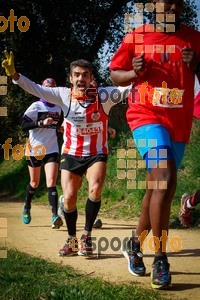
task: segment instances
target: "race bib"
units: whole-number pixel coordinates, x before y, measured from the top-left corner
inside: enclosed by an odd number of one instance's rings
[[[154,91],[152,98],[152,104],[155,106],[163,107],[168,108],[182,108],[183,106],[182,99],[184,92],[184,90],[182,90],[175,88],[171,89],[167,88],[156,87],[155,86]]]
[[[80,124],[76,124],[76,134],[79,135],[83,136],[88,135],[92,135],[100,133],[103,129],[103,123],[101,122],[94,122],[96,123]]]

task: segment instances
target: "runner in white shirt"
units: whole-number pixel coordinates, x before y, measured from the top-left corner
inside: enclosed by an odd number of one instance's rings
[[[29,131],[29,136],[28,143],[26,143],[26,151],[25,153],[29,171],[30,181],[26,189],[26,197],[22,215],[22,220],[24,224],[29,224],[31,221],[31,205],[32,199],[40,181],[41,165],[44,164],[44,167],[46,179],[46,183],[48,194],[48,198],[52,212],[52,228],[59,228],[64,224],[60,216],[58,216],[58,195],[56,187],[56,183],[58,174],[59,150],[57,136],[57,128],[62,122],[63,118],[63,114],[60,106],[48,102],[43,99],[38,99],[40,100],[31,104],[25,112],[22,118],[22,122],[21,126],[23,131]],[[56,83],[54,79],[48,78],[44,80],[42,85],[46,87],[55,87]]]
[[[14,64],[13,54],[5,51],[6,58],[2,63],[7,75],[12,77],[14,83],[17,84],[26,91],[49,102],[59,105],[62,109],[64,113],[64,142],[63,151],[60,164],[61,172],[61,183],[65,202],[61,204],[63,210],[68,232],[68,238],[63,248],[59,250],[59,255],[73,255],[78,253],[80,255],[92,255],[92,246],[91,233],[93,224],[98,214],[101,204],[101,196],[106,174],[106,164],[108,152],[107,138],[108,114],[112,106],[113,106],[127,97],[128,87],[115,88],[117,87],[95,88],[90,85],[94,78],[91,63],[85,60],[79,60],[75,61],[70,64],[70,81],[73,88],[59,87],[47,88],[31,81],[24,76],[16,72]],[[84,230],[78,248],[78,240],[76,236],[77,209],[76,205],[77,201],[77,194],[82,182],[82,178],[85,173],[88,184],[88,198],[86,204],[86,218]]]

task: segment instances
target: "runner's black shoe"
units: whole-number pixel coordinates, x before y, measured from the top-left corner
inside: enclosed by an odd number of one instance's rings
[[[169,271],[170,265],[167,260],[160,260],[154,263],[153,263],[152,267],[151,278],[151,284],[152,288],[157,289],[166,289],[171,286],[171,275]]]
[[[143,276],[146,274],[146,270],[145,266],[143,262],[143,254],[138,247],[138,246],[136,247],[134,240],[134,238],[131,238],[127,243],[122,245],[122,249],[121,249],[124,256],[127,259],[128,263],[128,270],[132,275],[137,276]]]

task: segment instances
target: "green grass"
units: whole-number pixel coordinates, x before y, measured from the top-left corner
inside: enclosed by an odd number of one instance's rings
[[[127,179],[117,179],[117,149],[127,149],[127,139],[132,139],[130,131],[125,126],[122,130],[117,130],[117,137],[113,140],[109,139],[109,144],[110,152],[107,167],[107,174],[102,196],[102,201],[101,212],[115,218],[131,218],[139,216],[141,209],[141,201],[145,191],[144,189],[127,189]],[[193,129],[190,143],[186,148],[185,155],[180,169],[178,172],[178,183],[176,192],[172,203],[171,212],[171,224],[176,227],[179,227],[178,215],[181,195],[185,192],[193,193],[196,190],[200,188],[200,132],[200,124],[199,120],[194,120]],[[19,161],[15,161],[10,155],[10,159],[6,161],[1,159],[0,164],[0,189],[2,193],[17,197],[23,200],[25,195],[25,189],[29,179],[28,171],[25,158]],[[34,199],[34,203],[48,204],[45,182],[44,172],[42,171],[40,185],[36,192]],[[85,203],[88,195],[88,188],[86,180],[84,178],[78,197],[78,209],[84,211],[85,207]],[[146,173],[146,169],[137,170],[137,175],[136,180],[145,180]],[[200,208],[197,207],[194,214],[193,225],[200,219]],[[60,185],[60,173],[57,184],[59,196],[62,193]],[[140,159],[138,152],[137,153],[137,158]]]
[[[83,299],[105,300],[108,299],[136,299],[165,299],[153,291],[145,291],[135,284],[121,285],[114,285],[89,276],[83,276],[79,273],[75,272],[71,267],[56,264],[15,251],[9,250],[7,259],[0,259],[0,299],[12,299],[16,300],[27,299],[57,299]],[[104,190],[103,191],[101,212],[109,216],[116,218],[131,218],[139,216],[141,209],[141,200],[145,191],[136,189],[128,190],[126,179],[121,180],[117,178],[117,159],[116,154],[118,148],[126,148],[127,139],[131,138],[130,131],[118,131],[117,137],[113,140],[109,140],[110,148],[110,153]],[[181,195],[187,191],[191,193],[200,187],[200,153],[199,149],[200,143],[200,123],[197,119],[194,123],[191,142],[187,147],[184,159],[178,174],[178,186],[173,200],[171,212],[171,226],[175,227],[179,227],[178,216]],[[24,200],[26,186],[29,181],[28,169],[25,159],[16,162],[11,156],[8,161],[0,159],[0,182],[1,198],[12,196]],[[45,183],[44,172],[41,173],[41,182],[34,198],[34,203],[48,204]],[[84,211],[87,194],[87,183],[85,179],[79,193],[78,209]],[[146,171],[142,169],[137,173],[137,180],[144,180]],[[194,225],[200,218],[200,208],[195,209],[194,220]],[[57,187],[59,195],[61,194],[60,179],[59,175]]]
[[[3,198],[3,196],[13,196],[17,198],[24,199],[26,187],[29,182],[29,175],[26,160],[24,157],[18,161],[14,160],[12,156],[10,156],[9,160],[1,160],[0,165],[0,188],[1,192],[0,194]],[[40,185],[36,191],[34,201],[43,204],[48,204],[47,198],[45,181],[45,177],[43,167],[41,173]],[[58,191],[61,195],[60,179],[59,175],[58,182]]]
[[[26,299],[31,300],[48,300],[53,299],[60,300],[64,299],[71,300],[94,300],[126,300],[130,299],[139,300],[144,299],[146,300],[167,299],[162,297],[157,293],[153,291],[143,289],[134,283],[125,285],[110,284],[99,279],[90,277],[90,275],[84,276],[79,273],[74,272],[73,268],[56,264],[39,258],[34,258],[23,253],[11,250],[8,250],[8,259],[0,259],[0,300],[8,300],[12,299],[17,300],[22,300]]]

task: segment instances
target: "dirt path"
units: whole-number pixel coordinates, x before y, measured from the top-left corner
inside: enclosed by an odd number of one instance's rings
[[[32,222],[28,225],[24,225],[21,220],[22,203],[4,202],[0,201],[0,218],[7,218],[7,227],[8,235],[6,239],[1,238],[0,242],[8,248],[14,248],[18,250],[62,264],[71,266],[76,270],[82,271],[84,275],[89,274],[92,276],[98,276],[109,282],[121,283],[126,282],[137,282],[143,287],[150,288],[150,278],[149,278],[153,256],[147,243],[145,247],[145,256],[144,260],[147,270],[147,276],[143,277],[135,277],[130,274],[127,269],[127,262],[119,249],[114,250],[113,247],[118,248],[125,237],[129,237],[134,223],[133,221],[125,221],[108,219],[101,216],[103,223],[102,229],[94,229],[93,234],[96,238],[96,244],[101,246],[99,249],[106,246],[101,237],[106,237],[109,245],[105,251],[101,251],[100,257],[97,257],[97,251],[96,249],[94,259],[88,259],[80,256],[72,257],[58,257],[58,251],[64,244],[66,237],[66,228],[65,226],[57,230],[52,230],[50,225],[51,217],[50,210],[48,207],[32,205]],[[173,286],[170,291],[158,291],[163,295],[176,299],[200,299],[200,230],[170,230],[170,238],[177,236],[182,243],[182,249],[176,253],[171,251],[168,246],[169,256],[169,261],[171,265],[172,280]],[[84,219],[83,215],[79,215],[78,222],[78,237],[80,237],[84,223]],[[171,248],[176,246],[171,239]],[[114,242],[114,237],[118,237],[120,239]]]

